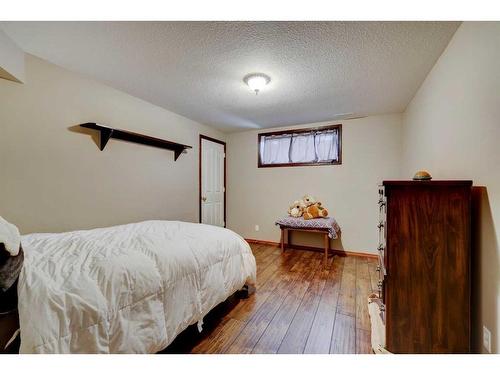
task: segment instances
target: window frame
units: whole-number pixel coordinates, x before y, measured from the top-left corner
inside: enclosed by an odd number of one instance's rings
[[[334,125],[330,125],[318,127],[285,130],[272,132],[260,133],[258,134],[257,145],[258,168],[289,167],[313,166],[336,165],[342,165],[342,124],[336,124]],[[267,136],[290,134],[305,133],[316,131],[324,131],[327,130],[337,130],[338,134],[338,160],[330,162],[306,162],[266,164],[262,163],[260,150],[261,148],[261,141],[262,137]]]

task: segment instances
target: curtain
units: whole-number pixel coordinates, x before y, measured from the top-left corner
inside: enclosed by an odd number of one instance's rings
[[[293,134],[292,139],[290,153],[290,162],[295,163],[301,163],[312,162],[316,161],[315,143],[314,138],[314,133],[301,133],[297,134]]]
[[[338,130],[326,130],[324,131],[316,131],[300,133],[295,133],[279,135],[262,136],[260,146],[260,154],[262,164],[310,163],[319,162],[330,162],[338,160]]]
[[[316,133],[315,138],[315,148],[318,162],[329,162],[338,160],[338,135],[336,130],[332,130],[328,131],[321,131]]]
[[[289,155],[291,139],[291,135],[282,135],[278,136],[266,136],[261,138],[261,160],[263,164],[276,164],[289,163]]]

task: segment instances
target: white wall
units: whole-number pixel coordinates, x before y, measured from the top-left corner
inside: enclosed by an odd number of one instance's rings
[[[333,242],[333,247],[351,251],[368,252],[375,253],[378,239],[376,226],[378,221],[378,183],[383,179],[398,178],[401,149],[401,115],[388,115],[342,121],[342,165],[268,168],[257,168],[257,130],[228,134],[228,226],[246,238],[273,241],[279,241],[279,229],[273,224],[276,218],[287,215],[287,209],[294,200],[299,199],[305,194],[310,194],[318,198],[337,220],[342,229],[342,240]],[[307,242],[296,236],[296,243],[322,247],[322,239],[318,236],[307,237]],[[327,125],[333,122],[308,124],[292,127],[296,128]],[[254,230],[256,223],[261,227],[259,233]],[[285,129],[285,128],[260,130],[262,132]]]
[[[27,54],[25,85],[0,79],[0,215],[19,226],[23,233],[38,231],[57,231],[104,226],[150,219],[176,219],[190,221],[198,221],[198,133],[224,139],[221,133],[151,104],[33,57]],[[163,138],[194,146],[174,163],[171,151],[111,139],[102,153],[90,135],[73,132],[69,128],[85,122],[95,122]]]
[[[500,235],[500,48],[500,22],[465,22],[460,27],[408,107],[404,115],[403,142],[404,156],[402,174],[409,177],[416,169],[428,169],[435,179],[472,179],[475,186],[483,187],[475,190],[476,211],[473,218],[475,232],[474,245],[474,315],[475,349],[482,350],[482,325],[486,325],[493,333],[492,351],[498,353],[500,349],[500,251],[499,247]]]

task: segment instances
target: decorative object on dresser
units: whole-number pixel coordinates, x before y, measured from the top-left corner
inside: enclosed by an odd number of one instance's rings
[[[471,331],[470,313],[471,279],[471,199],[472,181],[426,181],[384,181],[379,190],[380,221],[378,226],[380,243],[378,248],[379,258],[379,297],[381,301],[380,310],[385,322],[385,344],[388,351],[394,353],[470,353]],[[377,325],[372,322],[372,330]]]
[[[431,180],[432,178],[432,177],[428,171],[424,170],[420,170],[416,172],[413,178],[413,180]]]

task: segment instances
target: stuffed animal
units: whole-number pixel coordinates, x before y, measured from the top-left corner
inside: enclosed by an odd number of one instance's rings
[[[293,217],[295,217],[297,218],[302,216],[304,211],[305,206],[303,205],[302,201],[294,201],[292,205],[290,207],[288,211],[288,214]]]
[[[301,201],[304,207],[308,207],[316,203],[318,201],[312,196],[308,195],[304,195]]]
[[[294,201],[288,210],[288,214],[293,217],[297,218],[303,216],[305,220],[327,217],[329,212],[322,206],[321,202],[318,202],[313,196],[309,195],[304,195],[300,201]]]
[[[315,202],[304,209],[304,211],[303,216],[305,220],[309,220],[310,219],[327,217],[328,215],[328,211],[324,208],[321,206],[321,202]]]

